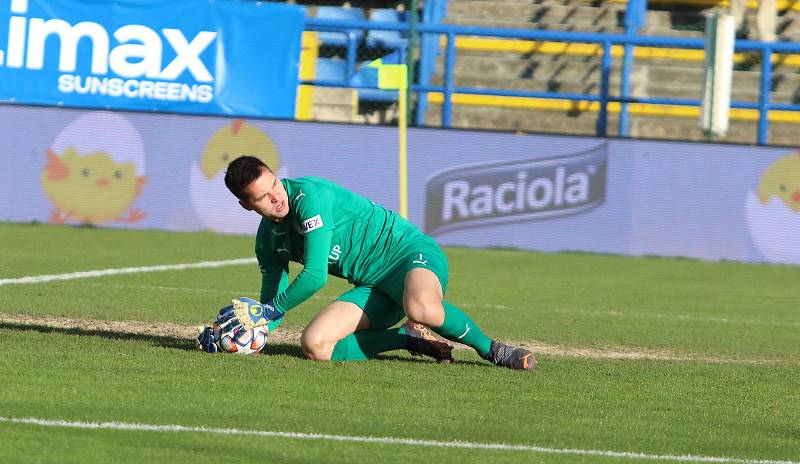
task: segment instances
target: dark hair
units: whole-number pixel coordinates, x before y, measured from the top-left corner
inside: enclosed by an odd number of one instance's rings
[[[230,162],[225,175],[225,185],[235,196],[241,200],[248,200],[243,191],[265,171],[273,172],[264,162],[257,158],[252,156],[241,156]]]

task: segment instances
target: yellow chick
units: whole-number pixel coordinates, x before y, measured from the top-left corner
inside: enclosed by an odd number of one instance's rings
[[[759,199],[762,204],[766,204],[773,196],[777,197],[788,207],[795,212],[800,212],[800,153],[780,158],[769,167],[762,176],[758,191]]]
[[[205,148],[201,161],[201,169],[205,178],[210,181],[220,172],[225,170],[230,162],[240,156],[246,155],[255,156],[267,164],[274,172],[278,171],[280,162],[277,149],[272,141],[262,130],[247,124],[242,120],[236,120],[231,125],[223,127],[211,136]]]
[[[60,157],[52,150],[48,149],[47,154],[48,162],[42,174],[41,179],[44,192],[56,208],[51,217],[51,222],[62,223],[69,219],[83,223],[96,224],[112,221],[131,223],[139,222],[145,215],[137,209],[129,209],[134,201],[141,193],[147,178],[143,176],[137,176],[135,162],[116,163],[106,152],[100,151],[81,155],[71,146]],[[129,215],[122,216],[127,210]]]

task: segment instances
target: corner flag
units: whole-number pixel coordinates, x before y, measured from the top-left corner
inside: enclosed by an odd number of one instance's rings
[[[398,118],[399,140],[399,201],[400,215],[406,219],[408,215],[407,198],[407,100],[408,77],[407,66],[402,60],[400,51],[396,51],[362,67],[357,76],[364,85],[376,86],[380,89],[389,90],[398,90]]]

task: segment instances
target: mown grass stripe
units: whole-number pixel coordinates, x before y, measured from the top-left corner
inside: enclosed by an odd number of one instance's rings
[[[165,271],[208,268],[216,268],[228,266],[243,265],[249,265],[257,262],[256,258],[242,258],[238,259],[215,261],[208,261],[193,263],[166,265],[160,265],[124,268],[116,268],[58,274],[31,276],[16,278],[0,279],[0,286],[6,285],[39,283],[55,281],[97,277],[113,275]]]
[[[394,445],[446,448],[473,449],[528,452],[544,454],[553,454],[606,457],[611,458],[655,460],[662,461],[746,464],[800,464],[794,461],[789,461],[691,455],[663,455],[634,452],[626,452],[599,450],[589,450],[570,448],[553,448],[525,445],[517,445],[501,443],[481,443],[457,440],[453,441],[441,441],[403,438],[358,436],[286,432],[228,429],[171,425],[159,425],[117,422],[86,422],[42,419],[38,418],[17,418],[0,416],[0,423],[21,424],[49,427],[107,430],[165,432],[183,432],[254,436],[280,438]]]

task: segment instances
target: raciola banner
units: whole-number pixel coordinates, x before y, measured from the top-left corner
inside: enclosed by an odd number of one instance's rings
[[[294,114],[298,64],[305,13],[302,7],[265,2],[186,0],[174,2],[159,0],[10,0],[0,5],[0,101],[33,104],[85,107],[292,118]]]
[[[683,256],[703,259],[800,264],[800,155],[795,149],[670,142],[624,140],[435,129],[409,130],[409,219],[443,245],[478,247],[510,247],[547,251],[578,251],[638,255]],[[260,157],[282,177],[319,176],[332,180],[391,209],[398,209],[397,132],[395,128],[194,116],[97,111],[0,105],[0,138],[4,144],[0,162],[0,220],[180,231],[210,230],[229,233],[255,234],[260,217],[243,209],[224,186],[223,175],[229,161],[243,153]]]

